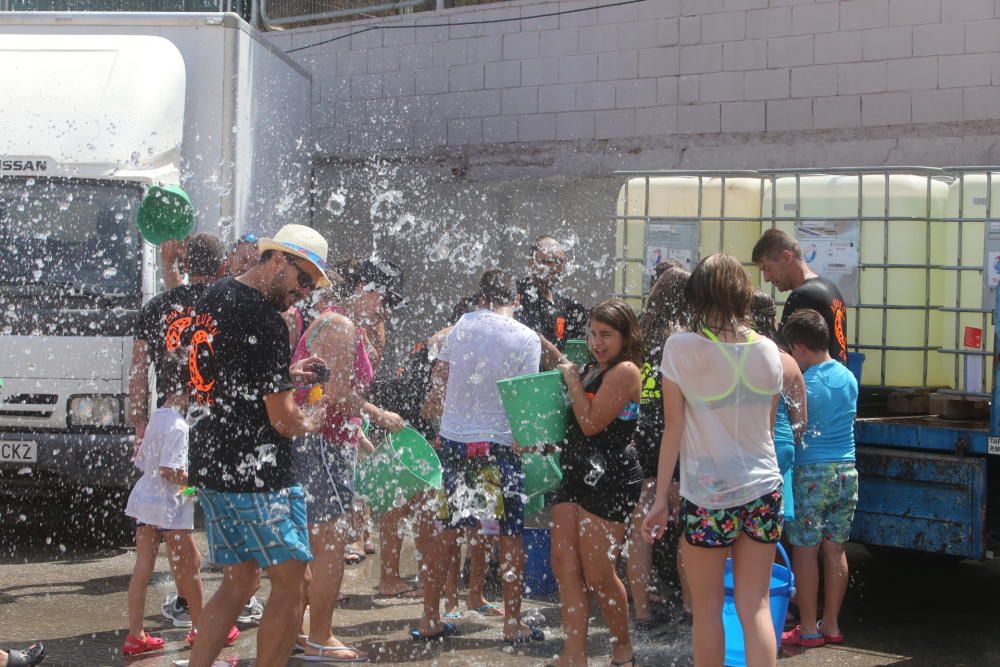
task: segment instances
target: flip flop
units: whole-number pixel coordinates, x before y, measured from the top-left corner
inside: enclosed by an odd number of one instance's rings
[[[448,620],[460,620],[463,616],[462,612],[456,609],[456,610],[449,612],[444,615],[444,618]]]
[[[532,628],[528,635],[518,637],[514,639],[505,639],[505,644],[511,647],[514,647],[524,645],[534,641],[545,641],[545,635],[543,631],[538,628]]]
[[[376,590],[375,599],[382,599],[405,598],[420,597],[422,593],[421,587],[417,586],[412,586],[396,593],[388,594],[390,593],[381,593]]]
[[[300,660],[307,662],[343,663],[369,662],[369,656],[343,657],[339,658],[326,655],[329,653],[344,652],[348,651],[360,654],[360,650],[352,646],[345,644],[341,646],[328,646],[312,642],[307,640],[308,646],[319,651],[319,655],[311,655],[304,653],[297,656]]]
[[[354,550],[346,550],[344,558],[346,565],[354,565],[359,564],[365,560],[365,556],[364,554]]]
[[[823,631],[822,626],[822,620],[817,625],[819,631],[823,636],[826,643],[831,644],[843,644],[845,640],[843,633],[837,634],[828,634]]]
[[[476,612],[485,616],[504,616],[504,610],[502,606],[495,603],[487,603],[475,609]]]
[[[797,625],[793,630],[782,633],[782,645],[793,646],[800,646],[806,648],[815,648],[823,646],[825,642],[823,633],[807,634],[802,632],[801,625]]]
[[[441,632],[431,635],[425,635],[421,633],[419,629],[411,629],[410,636],[413,641],[439,641],[449,637],[456,636],[460,634],[457,626],[450,623],[443,623]]]
[[[7,663],[8,667],[33,667],[41,663],[46,656],[46,651],[43,643],[36,643],[25,649],[7,649]]]
[[[373,555],[378,552],[373,542],[365,542],[364,549],[364,553],[368,555]]]

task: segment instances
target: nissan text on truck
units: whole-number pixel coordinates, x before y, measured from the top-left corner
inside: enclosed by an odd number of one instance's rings
[[[234,14],[102,13],[0,13],[0,86],[4,101],[0,122],[0,374],[0,513],[4,530],[31,519],[37,508],[57,507],[73,532],[108,542],[123,533],[123,499],[137,473],[131,462],[133,435],[126,419],[133,328],[141,305],[162,288],[157,249],[142,240],[133,221],[145,189],[152,184],[181,185],[192,197],[198,230],[217,234],[229,246],[243,231],[265,236],[285,223],[308,223],[311,163],[309,134],[311,81],[308,75]]]

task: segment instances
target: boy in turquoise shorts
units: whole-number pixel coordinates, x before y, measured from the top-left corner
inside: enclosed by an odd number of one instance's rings
[[[816,647],[829,643],[842,643],[844,639],[839,627],[838,618],[848,584],[848,566],[844,546],[849,538],[858,496],[858,477],[855,465],[854,423],[858,393],[857,380],[845,366],[831,357],[828,351],[829,333],[826,322],[817,311],[806,309],[797,311],[789,317],[782,329],[782,334],[791,354],[803,372],[807,395],[808,425],[801,444],[796,449],[793,480],[796,509],[795,519],[786,525],[789,538],[794,547],[793,566],[798,593],[796,599],[800,614],[800,625],[783,635],[782,641],[784,645]],[[817,622],[817,603],[819,583],[818,558],[822,555],[825,584],[822,621]]]

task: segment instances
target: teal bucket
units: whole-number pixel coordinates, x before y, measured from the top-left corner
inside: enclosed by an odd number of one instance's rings
[[[562,372],[555,370],[497,381],[497,386],[503,407],[508,419],[515,442],[523,447],[562,442],[565,438],[569,408]]]
[[[522,472],[524,476],[524,494],[527,498],[524,511],[525,516],[531,516],[536,514],[544,508],[544,498],[545,494],[557,488],[562,480],[562,472],[555,455],[550,455],[534,453],[527,453],[522,456]]]
[[[373,451],[357,468],[355,483],[358,494],[365,497],[376,514],[381,514],[413,498],[427,489],[442,489],[442,468],[436,452],[421,434],[411,427],[406,427],[400,432],[388,435],[382,444]]]
[[[734,599],[734,582],[731,558],[727,558],[724,576],[724,601],[722,616],[725,638],[725,667],[745,667],[746,663],[743,631],[738,617]],[[770,596],[769,600],[772,623],[776,636],[777,649],[780,649],[783,628],[790,598],[795,594],[795,582],[788,556],[779,542],[777,550],[784,564],[773,563],[770,582]]]

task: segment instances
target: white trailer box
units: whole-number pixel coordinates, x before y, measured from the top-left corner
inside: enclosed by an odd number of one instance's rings
[[[309,223],[311,156],[310,125],[311,81],[307,74],[234,14],[99,13],[30,13],[0,13],[0,90],[4,91],[4,112],[0,117],[0,380],[0,495],[24,498],[46,495],[126,489],[134,477],[131,434],[125,419],[133,329],[140,305],[159,289],[155,248],[141,241],[133,219],[145,187],[154,183],[183,185],[195,205],[198,230],[218,234],[228,246],[244,231],[266,236],[285,223]]]

